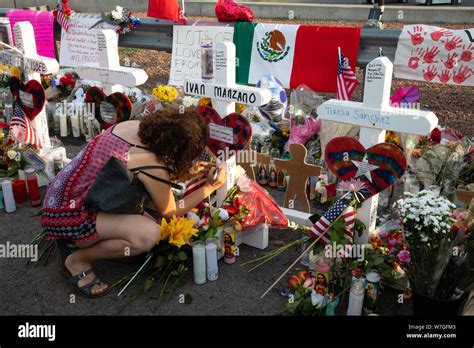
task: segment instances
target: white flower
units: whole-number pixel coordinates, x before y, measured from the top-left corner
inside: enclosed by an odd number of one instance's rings
[[[182,102],[186,109],[187,108],[195,106],[197,106],[199,102],[199,99],[191,96],[185,96],[182,101]]]
[[[111,13],[113,19],[118,20],[122,19],[123,15],[123,8],[119,6],[117,6],[115,11],[114,9]]]
[[[18,152],[15,158],[15,161],[18,162],[22,161],[21,160],[21,154],[19,153]]]
[[[194,222],[194,226],[199,226],[200,222],[200,217],[198,215],[191,212],[188,212],[187,215],[187,219],[195,221]]]
[[[16,151],[12,150],[9,150],[7,153],[7,155],[10,160],[14,160],[17,155]]]

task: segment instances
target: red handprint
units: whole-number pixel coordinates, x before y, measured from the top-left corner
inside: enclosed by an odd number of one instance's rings
[[[438,47],[435,46],[430,49],[428,48],[423,58],[424,62],[427,63],[435,63],[439,61],[434,60],[436,56],[440,51]]]
[[[412,54],[408,61],[408,67],[412,69],[417,69],[419,65],[420,58],[423,56],[424,52],[424,50],[420,47],[419,46],[416,50],[412,50]]]
[[[454,36],[453,38],[444,42],[446,50],[450,51],[461,46],[462,38],[458,36]]]
[[[449,37],[453,35],[453,32],[447,29],[443,28],[442,28],[439,30],[435,31],[430,34],[432,40],[434,41],[438,41],[441,37],[446,36],[444,37]]]
[[[451,54],[448,54],[448,57],[446,61],[443,61],[444,66],[448,69],[452,69],[457,63],[457,59],[455,58],[459,55],[455,52]]]
[[[453,81],[458,84],[462,84],[463,82],[472,76],[472,69],[467,66],[461,66],[459,70],[455,73],[453,77]]]
[[[432,66],[429,66],[427,71],[426,72],[423,68],[423,76],[426,81],[431,81],[436,77],[438,72],[435,66],[431,65]]]
[[[463,45],[463,51],[459,60],[461,61],[468,62],[472,60],[474,58],[472,57],[473,53],[472,50],[474,50],[474,47],[472,43],[470,43],[469,46]]]
[[[417,25],[413,27],[414,34],[413,32],[412,34],[409,30],[407,31],[410,36],[411,36],[411,40],[413,45],[420,45],[424,40],[423,34],[424,35],[426,35],[426,31],[423,30],[422,26]]]
[[[449,70],[445,68],[439,76],[438,75],[440,82],[444,83],[444,84],[448,82],[451,77],[451,74]]]

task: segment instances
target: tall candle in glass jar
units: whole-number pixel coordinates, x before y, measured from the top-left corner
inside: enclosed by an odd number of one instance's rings
[[[353,280],[350,292],[349,302],[347,312],[347,316],[361,316],[362,312],[364,297],[365,290],[364,281],[360,279]]]
[[[214,281],[218,279],[218,275],[217,254],[217,241],[213,238],[208,238],[206,241],[206,247],[205,245],[206,253],[206,259],[207,275],[207,279],[210,281]]]
[[[12,184],[11,180],[9,179],[4,179],[1,183],[5,205],[5,210],[7,213],[11,213],[16,211],[16,206],[13,193]]]
[[[203,241],[196,241],[192,243],[193,259],[194,281],[197,284],[204,284],[206,281],[206,254],[205,245]]]

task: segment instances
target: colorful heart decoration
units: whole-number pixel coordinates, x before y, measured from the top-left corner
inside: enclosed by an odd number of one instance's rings
[[[208,137],[207,146],[212,153],[217,156],[220,150],[224,150],[225,148],[236,151],[243,150],[251,138],[252,132],[252,128],[250,123],[244,116],[239,113],[232,113],[223,118],[220,117],[216,110],[208,106],[203,106],[198,108],[198,112],[208,124],[212,123],[233,129],[233,144],[227,142],[211,138],[210,132],[208,132]]]
[[[30,121],[33,121],[36,116],[40,113],[44,106],[46,98],[45,97],[45,92],[40,82],[34,80],[30,80],[26,85],[16,77],[11,77],[10,82],[10,89],[14,100],[18,102],[21,108],[24,112]]]
[[[367,187],[370,191],[370,195],[363,195],[366,199],[386,189],[395,183],[395,181],[403,176],[407,166],[407,162],[403,152],[396,145],[389,143],[383,143],[377,144],[367,149],[356,139],[349,137],[337,137],[327,143],[325,155],[325,159],[329,169],[341,180],[346,181],[355,178],[360,179]]]
[[[123,122],[129,120],[133,109],[133,105],[129,98],[125,94],[120,92],[116,92],[112,94],[107,96],[100,88],[96,87],[90,87],[87,92],[85,99],[86,103],[93,103],[95,106],[95,116],[103,128],[106,129],[112,126],[117,123]],[[101,103],[105,102],[111,104],[114,108],[116,116],[115,121],[111,123],[104,121],[101,115]]]

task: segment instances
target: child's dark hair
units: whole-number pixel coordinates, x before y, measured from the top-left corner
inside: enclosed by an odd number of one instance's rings
[[[171,108],[157,111],[155,113],[145,116],[140,123],[138,135],[142,143],[172,170],[177,178],[187,173],[205,149],[207,137],[207,128],[205,122],[199,115],[195,109],[187,109],[184,113],[180,113],[178,108]]]

